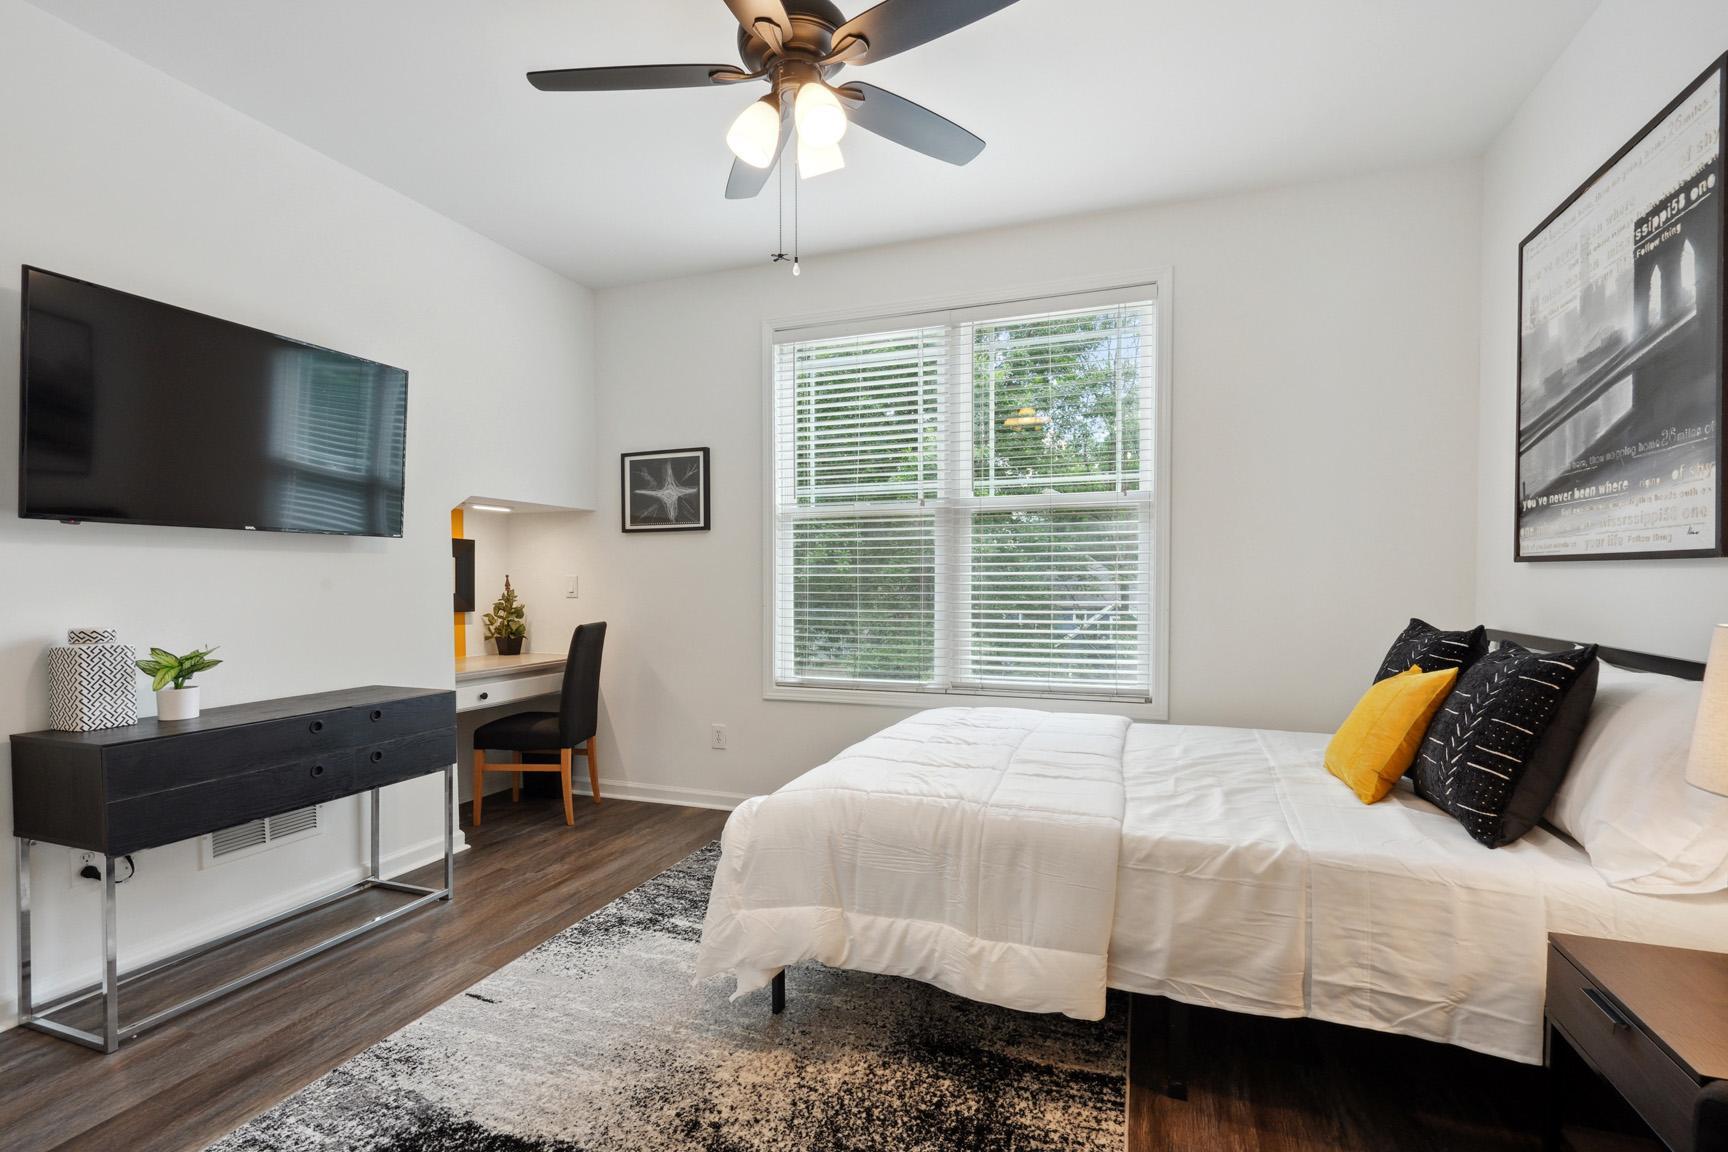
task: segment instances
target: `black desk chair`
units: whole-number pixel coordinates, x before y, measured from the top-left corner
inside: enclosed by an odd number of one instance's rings
[[[481,725],[474,736],[473,826],[481,825],[485,774],[489,772],[516,772],[511,799],[519,799],[522,772],[560,772],[566,824],[574,824],[571,775],[574,750],[585,745],[593,802],[600,803],[595,742],[601,658],[607,624],[600,622],[581,625],[574,631],[562,685],[559,712],[522,712]],[[557,754],[559,763],[523,763],[523,753]],[[513,753],[510,762],[488,763],[487,750]]]

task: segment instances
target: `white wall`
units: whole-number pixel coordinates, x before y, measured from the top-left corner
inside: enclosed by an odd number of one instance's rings
[[[1719,0],[1605,0],[1492,146],[1484,161],[1482,226],[1480,454],[1478,528],[1477,615],[1494,626],[1697,659],[1704,658],[1711,624],[1728,620],[1728,559],[1517,564],[1513,563],[1514,437],[1518,309],[1518,245],[1547,215],[1728,47],[1728,7]]]
[[[0,0],[0,350],[17,347],[17,265],[36,264],[402,366],[411,371],[405,538],[385,541],[93,525],[77,527],[16,519],[15,464],[0,464],[0,722],[8,733],[46,726],[45,649],[74,624],[114,625],[131,644],[221,644],[227,663],[204,680],[207,706],[370,683],[447,686],[451,683],[449,508],[472,492],[501,492],[550,505],[587,506],[592,500],[591,294],[20,2]],[[209,933],[268,904],[349,875],[360,865],[360,801],[328,805],[329,833],[283,849],[200,872],[193,844],[140,854],[138,877],[120,889],[122,963]],[[38,851],[37,973],[50,986],[94,972],[96,909],[92,884],[73,885],[65,853]],[[440,835],[439,789],[431,780],[399,786],[387,796],[386,849],[400,864],[430,855]],[[12,853],[0,862],[0,1026],[15,1018]],[[0,353],[0,449],[10,462],[17,441],[16,356]],[[0,819],[10,826],[9,765],[0,747]]]
[[[1476,165],[1462,163],[1175,206],[1147,208],[806,261],[801,279],[771,267],[607,290],[597,295],[600,510],[540,542],[582,573],[581,618],[610,620],[601,727],[603,776],[617,793],[709,800],[769,790],[903,713],[880,707],[764,701],[761,696],[763,321],[845,309],[896,310],[911,301],[975,294],[989,300],[1020,286],[1169,266],[1174,272],[1173,615],[1169,718],[1180,722],[1330,729],[1356,698],[1391,638],[1412,613],[1455,626],[1467,622],[1473,597],[1479,186]],[[617,453],[694,444],[713,447],[713,532],[625,537],[617,527]],[[731,749],[709,750],[708,723],[729,724]]]

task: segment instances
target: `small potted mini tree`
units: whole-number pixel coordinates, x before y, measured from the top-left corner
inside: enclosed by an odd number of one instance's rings
[[[162,721],[178,721],[196,718],[200,712],[199,686],[189,683],[195,674],[214,668],[223,661],[209,658],[215,650],[215,646],[178,656],[159,647],[151,647],[149,659],[136,661],[136,667],[150,677],[156,697],[158,719]]]
[[[525,618],[525,606],[520,602],[507,574],[503,594],[496,600],[490,612],[484,615],[485,636],[495,642],[499,655],[518,655],[521,651],[526,631]]]

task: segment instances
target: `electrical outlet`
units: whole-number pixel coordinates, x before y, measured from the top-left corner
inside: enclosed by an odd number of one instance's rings
[[[579,594],[579,586],[578,577],[573,574],[567,576],[566,580],[565,593],[566,598],[578,598]]]
[[[728,746],[728,737],[726,725],[715,723],[710,726],[710,738],[711,748],[717,750],[725,750]]]
[[[86,867],[94,867],[100,875],[103,863],[95,852],[75,850],[69,853],[70,863],[68,878],[73,886],[94,882],[81,874]]]

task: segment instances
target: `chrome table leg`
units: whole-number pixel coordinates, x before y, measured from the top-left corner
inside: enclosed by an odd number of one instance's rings
[[[382,879],[381,864],[380,789],[374,787],[370,792],[369,806],[370,810],[370,877],[374,880]]]
[[[116,857],[105,856],[103,903],[103,948],[104,952],[103,991],[104,1020],[102,1037],[106,1052],[112,1053],[119,1048],[119,985],[117,959],[117,924],[115,882]]]
[[[445,768],[444,783],[444,892],[442,899],[447,902],[452,898],[454,885],[454,828],[456,805],[455,763],[452,763]]]
[[[33,1014],[31,958],[30,854],[30,840],[15,837],[16,891],[17,903],[18,989],[20,1022],[28,1021]]]

